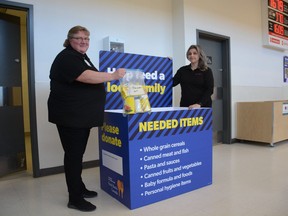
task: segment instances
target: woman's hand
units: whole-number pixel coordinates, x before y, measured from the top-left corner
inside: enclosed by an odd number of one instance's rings
[[[194,109],[201,108],[201,105],[199,104],[193,104],[189,106],[188,109]]]
[[[117,69],[114,73],[113,71],[113,75],[112,73],[114,79],[116,80],[120,79],[124,77],[126,73],[126,69],[122,68]]]

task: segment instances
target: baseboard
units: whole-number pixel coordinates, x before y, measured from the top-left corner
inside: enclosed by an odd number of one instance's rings
[[[231,144],[236,143],[240,142],[239,141],[238,139],[234,138],[232,139],[231,140]]]

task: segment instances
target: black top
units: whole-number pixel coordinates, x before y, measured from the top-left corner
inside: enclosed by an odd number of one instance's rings
[[[70,45],[57,55],[51,67],[50,74],[50,93],[48,101],[48,118],[50,122],[63,126],[71,127],[88,128],[96,126],[100,126],[103,124],[104,114],[104,110],[106,95],[104,84],[88,84],[76,81],[76,78],[88,69],[98,71],[93,65],[86,54],[82,54],[73,49]]]
[[[178,70],[173,78],[173,87],[180,84],[181,88],[181,95],[180,106],[183,107],[188,107],[188,106],[196,103],[201,105],[201,107],[211,107],[212,105],[211,95],[213,94],[214,82],[212,71],[209,67],[206,71],[202,71],[198,68],[194,70],[191,69],[191,64],[182,67]]]

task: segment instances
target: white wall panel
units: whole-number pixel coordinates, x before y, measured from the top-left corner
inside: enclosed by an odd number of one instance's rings
[[[122,38],[125,42],[125,52],[159,56],[169,56],[173,58],[173,65],[174,71],[184,64],[188,63],[184,56],[188,46],[196,42],[196,30],[198,29],[230,37],[231,41],[231,71],[232,93],[232,139],[235,135],[236,115],[235,104],[239,101],[288,99],[288,87],[282,82],[283,70],[283,56],[288,53],[262,47],[261,0],[244,0],[240,1],[230,0],[207,1],[193,0],[82,0],[51,0],[47,1],[39,0],[18,0],[18,2],[34,5],[34,43],[35,65],[36,97],[40,169],[63,165],[63,153],[55,126],[47,122],[47,100],[49,92],[49,72],[51,64],[57,53],[63,49],[63,44],[68,30],[75,25],[84,25],[91,31],[91,44],[88,53],[95,65],[99,66],[99,50],[103,49],[103,38],[109,36]],[[85,157],[85,161],[99,159],[97,129],[91,133],[91,135]],[[174,106],[179,105],[180,91],[178,86],[174,91]]]

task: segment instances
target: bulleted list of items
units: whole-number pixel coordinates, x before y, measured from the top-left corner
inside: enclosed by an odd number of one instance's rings
[[[192,183],[193,168],[203,165],[201,161],[192,161],[183,158],[191,156],[189,154],[191,150],[186,147],[186,141],[181,141],[173,143],[168,143],[161,145],[150,145],[140,148],[140,159],[139,168],[141,171],[139,173],[141,192],[140,196],[152,196],[160,193],[174,190],[178,188],[186,186]]]

